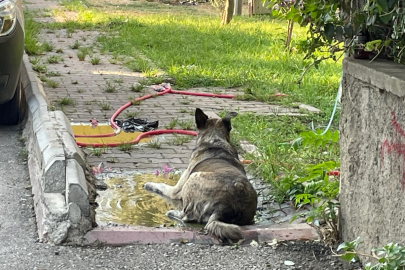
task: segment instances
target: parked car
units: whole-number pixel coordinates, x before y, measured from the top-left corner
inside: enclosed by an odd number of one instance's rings
[[[24,20],[21,0],[0,0],[0,124],[7,125],[17,124],[24,118],[26,109],[25,93],[21,81],[21,74],[22,60],[24,49]]]

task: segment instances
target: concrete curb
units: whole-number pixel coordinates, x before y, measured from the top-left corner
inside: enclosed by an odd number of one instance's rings
[[[23,84],[26,95],[28,107],[27,120],[23,135],[27,140],[29,172],[32,186],[39,238],[52,244],[58,244],[65,242],[81,243],[83,235],[92,228],[92,223],[89,217],[89,203],[87,183],[85,176],[85,156],[76,144],[70,123],[62,111],[48,112],[48,104],[41,84],[33,71],[27,55],[24,55],[22,72]]]
[[[137,227],[128,227],[121,226],[117,227],[103,227],[94,229],[86,234],[84,243],[88,245],[100,243],[105,245],[120,246],[134,244],[157,244],[180,243],[209,244],[218,244],[217,240],[210,236],[202,234],[199,231],[190,229],[163,228]],[[244,227],[243,235],[245,239],[244,244],[250,244],[253,240],[259,243],[264,243],[272,241],[273,239],[286,240],[317,240],[320,238],[314,228],[304,223],[299,224],[279,225],[272,225],[271,227],[249,226]]]

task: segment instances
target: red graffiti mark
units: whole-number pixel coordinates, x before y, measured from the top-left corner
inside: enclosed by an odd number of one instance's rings
[[[394,143],[390,143],[387,139],[383,141],[381,149],[381,164],[385,163],[384,162],[385,152],[388,154],[392,153],[396,153],[400,156],[402,156],[402,173],[400,181],[402,188],[402,192],[404,192],[405,190],[405,169],[404,171],[405,165],[405,144],[398,141],[398,135],[403,138],[405,139],[405,131],[402,129],[397,121],[396,116],[394,111],[390,113],[392,114],[391,124],[394,128],[396,134]]]

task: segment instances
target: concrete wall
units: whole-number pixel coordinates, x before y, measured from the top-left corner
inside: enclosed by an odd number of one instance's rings
[[[341,170],[341,188],[339,198],[341,205],[341,213],[340,226],[344,241],[354,240],[359,235],[364,242],[359,250],[369,254],[372,248],[379,247],[391,242],[397,242],[405,244],[405,119],[405,66],[382,60],[375,61],[371,63],[367,60],[358,60],[350,59],[344,61],[343,67],[342,96],[342,108],[340,122]]]

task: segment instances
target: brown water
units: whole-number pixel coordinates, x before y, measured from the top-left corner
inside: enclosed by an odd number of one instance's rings
[[[133,225],[151,226],[152,227],[164,225],[169,226],[173,226],[177,223],[164,215],[169,209],[176,209],[176,207],[166,201],[162,198],[154,194],[148,192],[142,188],[143,184],[147,182],[160,182],[172,185],[177,183],[179,176],[167,177],[159,176],[157,177],[153,174],[138,174],[140,175],[121,177],[113,177],[104,181],[109,187],[107,190],[98,192],[97,202],[99,206],[96,210],[96,222],[100,225],[106,225],[110,223]]]

